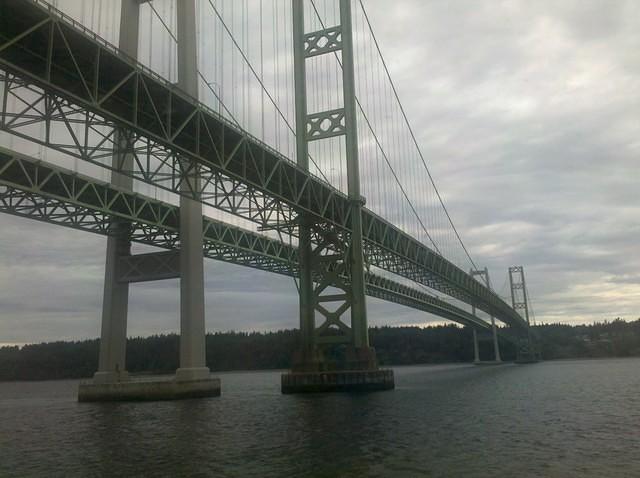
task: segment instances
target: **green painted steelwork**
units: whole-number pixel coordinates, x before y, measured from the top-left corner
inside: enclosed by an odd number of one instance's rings
[[[6,213],[103,235],[109,235],[115,219],[130,221],[130,236],[132,241],[170,250],[179,250],[178,229],[179,207],[126,190],[5,149],[0,149],[0,211]],[[298,278],[297,248],[254,232],[249,231],[209,218],[203,217],[204,255],[209,258]],[[420,290],[368,272],[366,276],[367,295],[434,314],[459,323],[489,330],[488,323],[449,303]]]
[[[0,70],[4,91],[0,106],[0,129],[105,168],[113,168],[111,156],[134,155],[133,167],[119,172],[158,187],[195,198],[206,204],[255,222],[264,227],[277,228],[287,234],[296,235],[299,217],[308,216],[317,227],[342,236],[347,244],[352,228],[352,204],[347,197],[184,93],[50,6],[34,0],[0,0]],[[514,310],[494,293],[440,255],[367,209],[362,209],[362,227],[366,262],[469,303],[508,324],[524,330],[527,324]],[[23,107],[18,112],[9,110],[8,97],[17,98]],[[196,177],[202,186],[201,191],[190,183]],[[39,133],[41,127],[47,132],[42,138]],[[117,131],[123,141],[115,141]]]

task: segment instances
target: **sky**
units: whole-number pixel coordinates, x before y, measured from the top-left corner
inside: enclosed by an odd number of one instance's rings
[[[585,323],[619,317],[629,320],[640,317],[640,85],[640,3],[634,0],[491,1],[487,0],[363,0],[422,152],[467,248],[479,267],[488,266],[496,290],[507,295],[506,272],[510,265],[523,265],[537,322]],[[0,345],[95,337],[99,335],[106,240],[102,237],[0,214]],[[207,330],[271,330],[295,327],[299,319],[293,279],[207,260],[205,264]],[[179,295],[178,280],[131,285],[128,329],[131,336],[178,331]],[[369,299],[369,325],[424,325],[441,319],[417,311]]]

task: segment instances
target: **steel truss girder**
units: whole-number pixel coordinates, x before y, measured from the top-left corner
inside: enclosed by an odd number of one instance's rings
[[[341,26],[336,26],[326,29],[304,34],[304,54],[305,58],[308,58],[340,50],[342,49],[342,30]]]
[[[102,235],[115,233],[111,225],[120,221],[128,221],[131,241],[174,251],[179,249],[178,231],[179,217],[178,207],[100,182],[49,164],[5,150],[0,150],[0,211],[22,217]],[[298,250],[293,246],[204,217],[203,221],[204,255],[209,258],[294,277],[298,276],[297,263]],[[489,325],[465,311],[425,292],[367,272],[366,277],[368,295],[444,317],[462,324],[488,329]],[[134,277],[133,272],[123,272],[124,276]],[[131,256],[134,262],[139,256]],[[348,286],[348,278],[342,278]]]
[[[337,234],[349,234],[351,206],[346,196],[298,167],[286,158],[199,103],[98,37],[70,21],[54,8],[45,8],[32,0],[0,0],[0,67],[5,71],[0,116],[0,129],[106,168],[111,168],[111,155],[126,152],[134,156],[133,169],[121,173],[176,193],[188,194],[206,204],[266,226],[293,224],[299,214],[308,214]],[[426,285],[477,307],[511,325],[525,327],[523,319],[496,295],[446,259],[370,211],[363,208],[362,215],[364,244],[368,263]],[[201,194],[193,188],[181,193],[181,186],[190,176],[198,178],[203,186]],[[8,109],[9,94],[20,98],[23,110],[16,114]],[[114,145],[115,130],[129,140]],[[65,131],[67,141],[56,142],[58,131]],[[33,132],[41,126],[45,132],[44,139]],[[295,235],[297,231],[283,228],[287,234]]]
[[[378,293],[377,297],[383,299],[421,310],[426,310],[422,307],[429,303],[429,310],[436,315],[462,324],[484,329],[490,330],[490,325],[483,320],[463,310],[414,287],[404,285],[384,277],[372,274],[366,274],[367,286],[368,290],[376,289]],[[433,312],[436,308],[439,312]],[[390,294],[394,296],[392,300]]]
[[[132,222],[131,240],[167,249],[179,248],[179,208],[129,191],[76,174],[54,166],[0,149],[0,184],[23,190],[23,195],[12,192],[3,191],[4,206],[23,216],[41,217],[44,221],[57,223],[101,234],[113,234],[111,217]],[[281,242],[205,217],[203,221],[204,249],[207,257],[259,268],[270,267],[275,272],[281,271],[285,264],[295,263],[297,259],[296,252]],[[43,196],[46,200],[36,201],[35,196]]]
[[[310,264],[315,280],[312,296],[312,303],[315,313],[319,313],[325,320],[314,329],[316,344],[339,343],[351,344],[353,340],[353,329],[343,321],[343,316],[349,312],[352,305],[352,288],[349,282],[351,275],[348,269],[349,259],[348,244],[341,241],[341,239],[330,234],[323,234],[323,230],[316,230],[311,226],[311,232],[316,238],[314,247],[312,247]],[[325,293],[329,287],[337,288],[341,293]],[[335,308],[328,307],[330,303],[336,304]]]
[[[184,181],[188,186],[186,195],[200,199],[206,204],[263,225],[285,229],[285,224],[292,223],[296,216],[295,212],[281,200],[264,195],[261,191],[218,171],[210,170],[204,175],[202,169],[194,170],[196,163],[179,160],[183,158],[151,140],[125,129],[118,129],[116,125],[95,114],[84,111],[60,97],[48,93],[37,86],[26,83],[14,76],[0,72],[0,80],[4,81],[7,99],[3,100],[0,121],[0,128],[22,138],[41,144],[104,168],[115,170],[119,173],[178,194],[186,194],[181,186]],[[15,113],[7,111],[7,101],[10,97],[20,104],[19,112]],[[127,169],[124,165],[125,158],[134,156],[133,169]],[[194,177],[203,185],[202,192],[195,192]],[[42,139],[35,130],[45,130],[45,135]],[[113,163],[111,159],[114,155],[122,161]]]
[[[117,271],[117,281],[127,283],[141,282],[180,278],[180,262],[179,251],[174,250],[172,251],[166,251],[132,255],[123,255],[118,258]]]
[[[345,135],[346,134],[345,113],[345,108],[331,110],[307,115],[307,133],[306,140],[311,141]]]

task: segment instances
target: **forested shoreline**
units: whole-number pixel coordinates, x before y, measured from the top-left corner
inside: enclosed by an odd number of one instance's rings
[[[426,327],[376,327],[370,329],[371,344],[375,347],[380,363],[384,365],[407,365],[411,364],[468,362],[474,359],[471,330],[453,325]],[[575,326],[556,324],[536,325],[540,349],[544,360],[575,358],[592,358],[640,356],[640,319],[630,322],[617,319],[611,322]],[[99,339],[70,342],[56,342],[0,348],[0,381],[60,379],[91,377],[97,368]],[[223,332],[206,335],[208,365],[212,371],[277,369],[290,368],[291,353],[298,345],[298,332],[293,329],[273,332]],[[175,334],[130,338],[127,345],[127,369],[132,373],[173,373],[178,366],[179,337]],[[486,334],[480,341],[481,359],[491,359],[492,352],[490,336]],[[501,339],[501,350],[504,360],[514,360],[516,349],[510,342]]]

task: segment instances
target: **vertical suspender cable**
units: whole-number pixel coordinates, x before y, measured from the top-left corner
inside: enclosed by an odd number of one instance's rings
[[[263,1],[265,0],[260,0],[259,14],[260,20],[260,26],[259,30],[260,36],[260,79],[263,84],[264,82],[264,48],[263,43],[264,39],[263,22]],[[266,143],[265,134],[265,98],[264,87],[261,90],[261,140]]]

